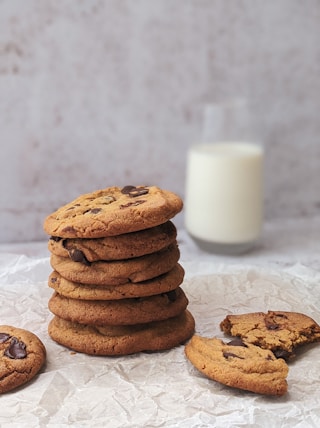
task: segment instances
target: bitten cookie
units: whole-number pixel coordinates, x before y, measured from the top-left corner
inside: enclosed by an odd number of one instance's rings
[[[71,239],[65,239],[58,237],[50,237],[48,244],[48,248],[51,253],[61,257],[69,257],[75,261],[92,262],[100,260],[118,260],[138,257],[156,252],[168,246],[176,241],[177,233],[175,226],[170,220],[166,223],[147,229],[115,236],[111,236],[103,238],[89,239],[81,239],[77,238]]]
[[[177,264],[174,268],[168,272],[150,280],[136,283],[130,282],[114,286],[105,286],[87,285],[70,281],[64,278],[58,273],[55,271],[50,274],[48,282],[48,285],[63,296],[75,299],[90,300],[114,300],[126,298],[145,297],[159,294],[171,291],[179,287],[183,281],[184,275],[184,270],[181,265]]]
[[[271,350],[278,358],[288,359],[294,356],[295,348],[304,344],[315,342],[320,340],[320,326],[311,318],[301,313],[277,311],[269,311],[266,313],[260,312],[237,315],[228,315],[220,324],[222,331],[230,335],[240,337],[245,341],[261,347],[262,348]]]
[[[106,285],[117,285],[126,283],[129,281],[136,283],[151,279],[169,271],[175,266],[179,259],[180,253],[177,244],[171,244],[170,246],[158,252],[132,259],[112,261],[99,261],[89,264],[85,264],[80,262],[76,262],[68,258],[60,257],[52,254],[50,259],[52,267],[63,277],[71,281],[85,284]]]
[[[186,310],[178,316],[166,320],[131,326],[105,326],[99,327],[77,324],[55,317],[50,321],[48,329],[50,337],[60,344],[76,351],[92,355],[103,355],[107,356],[126,355],[144,351],[158,351],[167,350],[182,344],[191,337],[194,331],[195,325],[194,319],[189,311]]]
[[[61,207],[46,218],[44,222],[44,230],[50,235],[65,238],[98,238],[123,234],[153,227],[165,223],[181,211],[183,204],[181,198],[172,192],[153,186],[126,186],[122,188],[111,187],[82,195],[71,202]]]
[[[96,300],[92,301],[66,298],[55,292],[48,302],[50,311],[54,314],[63,319],[81,324],[104,325],[130,325],[162,320],[177,316],[185,310],[188,304],[188,300],[182,289],[178,289],[165,293],[159,295],[141,298],[136,298],[116,300]]]
[[[1,325],[0,328],[0,394],[7,392],[24,384],[32,379],[39,371],[45,362],[46,356],[46,351],[44,346],[38,337],[29,331],[11,326]]]
[[[227,344],[216,338],[206,338],[195,335],[185,347],[186,356],[195,367],[209,378],[225,385],[261,394],[281,396],[287,392],[287,383],[286,379],[288,372],[288,367],[284,360],[276,358],[272,352],[246,342],[238,341]]]

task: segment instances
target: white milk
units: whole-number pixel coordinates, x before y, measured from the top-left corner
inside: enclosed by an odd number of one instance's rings
[[[186,227],[191,236],[203,243],[209,249],[215,250],[214,245],[230,248],[232,253],[232,245],[236,253],[246,250],[260,237],[262,227],[263,205],[263,149],[256,144],[239,142],[222,142],[196,145],[189,150],[187,166],[185,210],[185,217]]]

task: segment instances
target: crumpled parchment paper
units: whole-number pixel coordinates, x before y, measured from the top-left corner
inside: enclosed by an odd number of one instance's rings
[[[38,376],[28,384],[14,391],[0,396],[0,427],[60,427],[64,426],[87,427],[254,427],[318,427],[320,420],[320,344],[307,345],[289,365],[288,394],[280,398],[262,396],[226,387],[203,376],[185,359],[183,346],[165,352],[155,353],[144,353],[122,357],[95,357],[73,352],[53,342],[47,334],[47,325],[52,316],[46,307],[52,291],[46,283],[51,270],[48,257],[30,257],[14,254],[0,254],[0,324],[8,324],[33,331],[45,344],[47,351],[47,363]],[[220,263],[216,266],[208,265],[208,274],[205,266],[188,262],[183,265],[186,271],[186,277],[182,286],[189,299],[189,308],[196,320],[196,331],[199,335],[224,337],[219,328],[220,321],[229,313],[275,310],[300,311],[320,322],[320,273],[298,264],[287,269],[270,269],[259,266]]]

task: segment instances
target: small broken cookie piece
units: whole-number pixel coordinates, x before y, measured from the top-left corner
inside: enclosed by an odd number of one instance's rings
[[[279,396],[284,395],[287,391],[287,383],[286,379],[288,372],[288,367],[285,361],[281,359],[277,359],[271,351],[262,349],[260,347],[241,341],[226,343],[217,338],[207,338],[196,335],[195,334],[185,347],[185,353],[190,362],[201,372],[209,378],[228,386],[261,394]]]
[[[312,343],[320,340],[320,326],[310,317],[301,313],[278,311],[268,311],[267,313],[259,312],[236,315],[229,315],[220,323],[220,327],[223,332],[232,336],[237,336],[248,342],[272,351],[276,357],[288,360],[294,356],[295,348],[304,344]]]
[[[5,325],[0,325],[0,394],[10,391],[15,388],[24,384],[32,379],[39,371],[43,365],[46,359],[46,351],[45,347],[39,338],[34,334],[27,330]]]

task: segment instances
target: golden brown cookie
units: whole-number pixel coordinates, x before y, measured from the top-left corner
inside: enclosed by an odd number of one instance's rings
[[[154,278],[173,269],[180,257],[180,253],[177,244],[171,244],[170,246],[155,253],[139,257],[133,259],[110,261],[99,261],[87,264],[76,262],[68,258],[60,257],[52,254],[50,259],[52,267],[63,277],[73,282],[77,282],[85,284],[106,285],[115,285],[124,284],[130,281],[135,283],[140,282]]]
[[[222,331],[232,336],[237,336],[248,342],[261,347],[262,348],[271,350],[278,358],[288,359],[294,356],[295,348],[304,344],[315,342],[320,340],[320,326],[311,318],[303,314],[294,312],[274,311],[269,311],[266,313],[260,312],[235,315],[228,315],[220,324]]]
[[[98,238],[123,234],[153,227],[165,223],[181,211],[183,204],[181,198],[172,192],[153,186],[126,186],[122,188],[111,187],[82,195],[71,202],[61,207],[46,218],[44,222],[44,230],[50,235],[65,238]]]
[[[10,391],[24,384],[32,379],[39,371],[45,362],[46,358],[46,351],[44,345],[36,335],[29,331],[22,329],[6,325],[0,325],[0,394]]]
[[[206,338],[194,335],[186,346],[185,349],[186,356],[195,367],[209,378],[228,386],[250,391],[261,394],[272,395],[284,395],[287,391],[287,383],[286,379],[288,372],[288,367],[284,360],[276,358],[272,352],[246,342],[238,341],[227,344],[216,338]]]
[[[104,326],[98,327],[74,323],[55,317],[50,321],[48,329],[50,337],[60,344],[76,351],[92,355],[103,355],[107,356],[126,355],[144,351],[158,351],[167,350],[182,344],[192,336],[195,326],[194,320],[190,312],[186,310],[176,317],[171,318],[166,320],[137,325],[127,326]]]
[[[88,238],[70,238],[50,237],[48,244],[48,248],[50,252],[61,257],[69,257],[75,261],[93,262],[100,260],[116,260],[133,258],[156,252],[168,246],[176,241],[177,232],[173,223],[169,221],[158,226],[136,232],[133,232],[120,235],[92,239]]]
[[[130,325],[162,320],[176,316],[185,310],[188,304],[188,300],[181,287],[169,292],[158,295],[146,297],[115,300],[88,300],[72,299],[64,297],[55,292],[50,299],[48,305],[51,312],[61,318],[70,321],[82,324],[103,325]]]
[[[63,278],[60,274],[55,271],[49,276],[48,285],[63,296],[75,299],[90,300],[114,300],[126,298],[143,297],[149,296],[171,291],[179,287],[183,281],[184,275],[184,270],[181,265],[176,264],[173,269],[166,273],[150,280],[136,283],[130,282],[114,286],[103,286],[89,285],[73,282]]]

